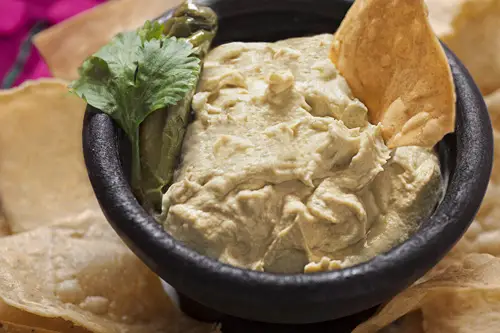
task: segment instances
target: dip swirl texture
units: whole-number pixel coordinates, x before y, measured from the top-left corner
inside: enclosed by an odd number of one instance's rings
[[[366,107],[352,95],[348,86],[327,57],[333,36],[325,34],[312,37],[290,39],[274,43],[229,43],[216,48],[208,54],[199,87],[192,104],[197,119],[189,125],[183,145],[182,161],[175,175],[174,183],[163,197],[163,212],[160,218],[166,230],[188,246],[203,254],[238,267],[271,272],[288,273],[324,271],[357,264],[389,250],[406,239],[418,226],[419,221],[431,213],[441,193],[441,177],[438,158],[432,150],[419,147],[404,147],[393,150],[387,148],[381,135],[381,127],[368,123]]]

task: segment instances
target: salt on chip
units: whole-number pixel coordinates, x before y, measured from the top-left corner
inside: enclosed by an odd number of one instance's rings
[[[424,280],[418,282],[396,296],[379,310],[376,315],[358,326],[352,333],[374,333],[382,329],[405,315],[417,310],[421,310],[423,318],[423,328],[426,333],[451,332],[467,332],[477,332],[482,333],[495,332],[500,322],[496,319],[497,313],[492,315],[488,319],[486,312],[500,310],[500,259],[487,254],[469,254],[458,261],[454,261],[446,268],[431,271]],[[468,310],[475,314],[476,321],[469,315]],[[483,321],[480,314],[486,314]],[[460,294],[467,295],[467,297],[461,297]]]
[[[371,123],[382,123],[384,137],[389,147],[394,147],[412,145],[432,147],[448,133],[454,131],[455,119],[455,91],[451,72],[443,49],[434,34],[428,21],[426,7],[422,0],[356,0],[347,14],[336,33],[330,56],[333,61],[352,89],[354,96],[358,97],[368,108]]]
[[[59,330],[60,322],[52,322],[51,317],[63,320],[97,333],[124,332],[133,333],[176,332],[176,313],[168,297],[163,291],[160,281],[129,249],[125,247],[107,224],[90,218],[67,222],[38,229],[0,239],[0,300],[11,307],[39,317],[39,321],[35,324],[44,329]]]
[[[182,0],[113,0],[95,7],[41,32],[34,37],[34,43],[48,65],[53,75],[60,78],[71,80],[79,78],[77,70],[84,60],[110,41],[112,37],[121,32],[134,29],[143,25],[145,21],[154,19],[170,8],[179,4]]]
[[[83,159],[81,136],[85,103],[78,97],[69,93],[66,82],[55,79],[46,79],[37,81],[28,82],[18,88],[0,91],[0,169],[0,200],[3,213],[13,233],[21,232],[70,218],[86,210],[100,211],[88,178]]]

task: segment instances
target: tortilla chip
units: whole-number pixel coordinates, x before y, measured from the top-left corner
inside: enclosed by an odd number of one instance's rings
[[[429,14],[429,21],[434,31],[439,38],[446,38],[454,33],[454,29],[452,25],[455,17],[460,13],[462,4],[468,0],[424,0],[427,5]]]
[[[6,236],[10,234],[11,234],[10,229],[10,227],[7,221],[3,215],[4,214],[0,213],[0,237]]]
[[[3,212],[12,232],[17,233],[71,218],[87,210],[100,211],[88,178],[83,160],[81,135],[85,103],[79,98],[69,93],[66,82],[54,79],[46,79],[27,83],[16,89],[0,91],[0,123],[3,127],[0,131],[0,200]]]
[[[452,32],[440,37],[447,44],[466,66],[471,73],[483,94],[487,95],[500,88],[500,59],[499,55],[500,45],[500,1],[496,0],[467,0],[462,3],[452,23]]]
[[[388,326],[379,331],[378,333],[425,333],[422,326],[423,324],[423,319],[422,314],[420,310],[409,313]]]
[[[471,225],[463,237],[457,245],[452,255],[462,255],[465,253],[485,253],[500,257],[500,204],[499,200],[500,196],[500,186],[491,182],[490,183],[481,207],[475,220]]]
[[[23,325],[14,325],[10,323],[6,322],[0,322],[0,333],[59,333],[55,331],[50,331],[42,329],[35,329],[31,327]]]
[[[425,304],[422,308],[423,318],[423,324],[427,333],[456,332],[491,333],[497,332],[500,326],[500,288],[497,287],[492,289],[487,288],[483,289],[470,289],[457,292],[453,290],[441,292],[435,295],[434,300]]]
[[[20,328],[21,332],[24,327],[28,327],[37,331],[45,332],[46,328],[52,328],[46,332],[82,333],[87,333],[91,332],[82,327],[79,327],[68,321],[58,318],[53,318],[41,317],[12,307],[1,301],[0,302],[0,323],[4,324],[20,327],[16,325],[24,325]]]
[[[429,24],[426,9],[423,0],[357,0],[347,14],[336,33],[330,57],[349,84],[353,92],[368,108],[371,122],[375,124],[381,122],[385,138],[389,147],[412,145],[432,147],[446,134],[454,130],[455,120],[455,91],[450,69],[444,52]]]
[[[449,332],[494,332],[500,323],[495,319],[500,312],[500,259],[486,254],[471,254],[439,271],[433,270],[426,280],[415,284],[398,295],[385,305],[381,309],[377,314],[356,328],[352,333],[369,333],[376,332],[398,319],[411,312],[420,309],[423,316],[423,328],[426,333]],[[476,315],[476,320],[471,320],[470,314]],[[497,311],[497,314],[488,314],[489,311]],[[488,326],[490,330],[485,330],[486,325],[498,325],[496,326]]]
[[[107,333],[112,332],[175,332],[178,327],[176,313],[158,278],[127,248],[123,245],[112,229],[106,224],[90,217],[46,227],[0,239],[0,299],[9,306],[40,317],[37,322],[31,322],[30,326],[54,330],[60,330],[61,321],[42,320],[43,317],[62,319],[93,332]]]
[[[77,69],[87,57],[94,53],[104,45],[110,41],[112,37],[121,32],[134,29],[140,26],[147,20],[155,19],[169,9],[179,4],[182,0],[116,0],[104,3],[37,34],[34,38],[34,43],[49,67],[53,75],[60,78],[71,80],[78,78]]]

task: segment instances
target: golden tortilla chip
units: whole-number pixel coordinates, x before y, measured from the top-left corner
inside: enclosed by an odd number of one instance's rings
[[[83,160],[81,135],[85,103],[78,97],[69,93],[66,82],[54,79],[46,79],[27,83],[16,89],[0,91],[0,123],[2,127],[0,131],[0,200],[3,212],[12,232],[17,233],[71,218],[87,210],[100,211],[99,207],[90,184]]]
[[[500,45],[500,1],[496,0],[465,0],[459,7],[458,11],[453,20],[451,33],[439,37],[447,44],[466,66],[471,73],[483,94],[487,95],[500,88],[500,59],[499,55]]]
[[[77,70],[84,60],[110,41],[112,37],[121,32],[134,29],[142,25],[145,21],[154,19],[170,8],[179,4],[182,0],[116,0],[109,1],[82,13],[59,24],[41,32],[34,37],[34,43],[48,65],[53,75],[60,78],[71,80],[78,78]]]
[[[89,217],[34,230],[0,239],[0,299],[11,307],[39,316],[39,321],[30,323],[45,329],[60,330],[61,321],[42,320],[43,317],[62,319],[93,332],[126,332],[131,333],[176,332],[178,328],[178,317],[158,278],[127,248],[123,245],[114,232],[107,224]]]
[[[470,254],[458,261],[454,261],[444,269],[433,270],[423,279],[393,298],[390,302],[383,306],[377,314],[356,328],[352,333],[374,333],[407,314],[420,309],[423,317],[423,328],[426,333],[449,332],[492,332],[500,326],[497,317],[500,312],[500,259],[486,254]],[[472,314],[476,316],[476,320],[471,320]],[[493,310],[497,314],[490,314]],[[484,329],[489,326],[489,330]]]
[[[455,120],[455,94],[452,76],[444,51],[435,36],[428,22],[426,9],[423,0],[356,0],[336,32],[331,52],[331,58],[352,89],[354,96],[358,97],[368,107],[371,123],[382,123],[384,135],[389,147],[412,145],[432,147],[446,134],[454,130]]]

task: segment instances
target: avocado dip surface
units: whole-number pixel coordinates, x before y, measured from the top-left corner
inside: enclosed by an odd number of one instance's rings
[[[166,230],[176,238],[200,253],[238,267],[270,272],[291,273],[324,271],[354,265],[389,250],[409,237],[421,220],[431,214],[442,191],[441,176],[438,158],[432,149],[412,146],[389,149],[384,142],[380,125],[370,125],[367,116],[367,108],[353,96],[346,82],[327,57],[333,38],[329,33],[317,36],[291,39],[273,43],[229,43],[213,49],[207,56],[197,92],[191,104],[196,118],[189,126],[183,143],[181,163],[175,174],[174,183],[163,196],[163,211],[160,219]]]

